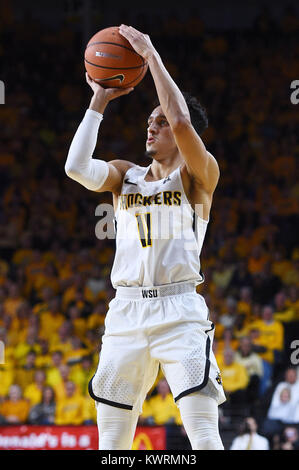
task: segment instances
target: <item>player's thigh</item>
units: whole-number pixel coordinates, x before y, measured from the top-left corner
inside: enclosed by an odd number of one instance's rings
[[[102,346],[99,357],[99,362],[97,370],[90,384],[90,393],[93,398],[125,407],[125,409],[140,409],[140,395],[144,394],[144,390],[147,390],[157,367],[156,361],[151,358],[148,343],[147,333],[143,326],[144,320],[148,313],[145,305],[138,302],[127,300],[114,299],[110,302],[105,324],[105,333],[102,340]]]
[[[96,400],[112,404],[121,405],[127,409],[133,409],[137,399],[144,385],[146,367],[149,361],[147,343],[141,339],[135,341],[128,335],[109,335],[104,338],[96,372],[90,383],[90,394]]]
[[[153,357],[160,361],[162,369],[176,401],[189,392],[203,389],[210,380],[215,391],[215,397],[222,401],[223,389],[219,380],[219,370],[212,351],[212,346],[214,330],[214,324],[208,320],[208,310],[204,301],[200,295],[187,294],[167,299],[163,306],[164,310],[167,311],[167,320],[162,325],[151,332],[151,353]]]

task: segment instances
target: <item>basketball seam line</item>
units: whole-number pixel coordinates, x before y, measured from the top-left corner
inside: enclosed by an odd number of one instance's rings
[[[95,64],[89,61],[86,58],[84,59],[88,64],[101,68],[115,70],[126,70],[137,69],[145,66],[145,63],[142,64],[138,66],[126,67],[109,67]]]
[[[96,42],[91,43],[86,46],[86,49],[91,46],[93,45],[102,44],[114,45],[117,46],[122,47],[134,53],[140,57],[143,61],[144,63],[144,61],[143,57],[138,54],[134,49],[130,48],[129,47],[118,43],[102,41]]]
[[[137,79],[138,81],[138,79],[142,74],[144,70],[142,70],[139,75],[128,83],[126,84],[126,88],[127,87],[131,84],[135,82]]]

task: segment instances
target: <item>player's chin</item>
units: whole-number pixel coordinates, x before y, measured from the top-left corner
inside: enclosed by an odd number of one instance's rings
[[[145,156],[152,158],[156,155],[157,151],[151,148],[152,149],[147,149],[146,147]]]
[[[145,152],[148,156],[152,156],[156,154],[157,152],[157,151],[152,144],[146,144],[146,152]]]

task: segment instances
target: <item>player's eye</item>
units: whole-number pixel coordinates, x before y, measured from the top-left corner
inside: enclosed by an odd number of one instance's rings
[[[162,126],[168,125],[168,121],[165,119],[160,119],[159,124]]]

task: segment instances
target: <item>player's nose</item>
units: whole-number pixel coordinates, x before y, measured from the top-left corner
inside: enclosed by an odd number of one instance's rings
[[[154,122],[153,120],[148,126],[148,134],[151,135],[156,133],[157,131],[157,127],[155,123]]]

